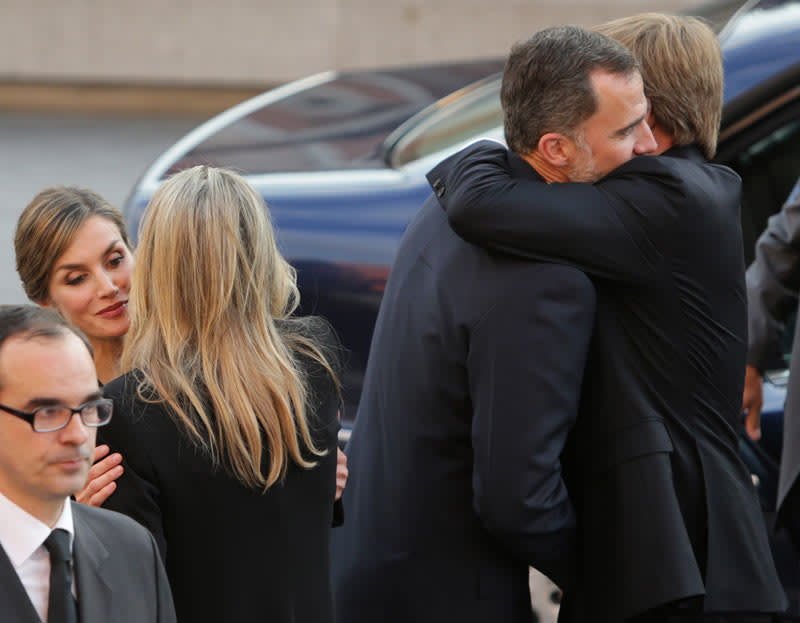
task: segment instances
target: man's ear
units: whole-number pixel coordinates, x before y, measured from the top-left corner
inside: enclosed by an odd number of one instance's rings
[[[652,106],[649,106],[647,114],[645,119],[648,126],[650,127],[651,131],[656,127],[656,120],[654,115]]]
[[[541,136],[537,145],[537,149],[545,161],[554,167],[561,168],[568,166],[571,161],[574,151],[574,142],[563,134],[555,132],[550,132]]]

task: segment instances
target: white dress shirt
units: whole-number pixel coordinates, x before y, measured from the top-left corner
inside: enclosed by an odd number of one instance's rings
[[[70,551],[72,551],[74,539],[74,531],[70,499],[66,500],[61,514],[55,525],[51,528],[15,504],[0,493],[0,542],[18,575],[41,621],[47,622],[49,589],[50,563],[49,554],[43,544],[53,529],[60,528],[66,530],[70,536]],[[73,565],[73,575],[72,592],[76,596]]]

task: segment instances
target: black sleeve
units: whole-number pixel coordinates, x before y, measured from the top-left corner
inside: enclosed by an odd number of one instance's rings
[[[682,183],[653,157],[634,159],[597,184],[580,183],[548,184],[542,181],[511,176],[508,149],[494,142],[483,140],[450,157],[427,175],[454,230],[468,241],[521,257],[567,263],[597,277],[628,282],[647,282],[662,259],[655,236],[678,217],[674,209],[684,194]]]
[[[309,416],[316,446],[336,454],[338,447],[338,433],[340,429],[341,396],[336,381],[326,369],[317,361],[305,354],[299,354],[299,360],[306,370],[309,390]],[[335,331],[328,321],[321,317],[309,316],[292,319],[286,326],[313,340],[319,348],[337,379],[342,378],[346,357],[344,348]],[[334,501],[332,496],[332,527],[340,527],[344,522],[345,518],[342,500]]]
[[[163,528],[161,508],[159,502],[160,491],[154,468],[149,458],[148,451],[152,444],[147,442],[146,421],[143,417],[145,405],[135,398],[135,383],[129,375],[113,381],[104,387],[105,396],[114,400],[114,411],[111,421],[106,425],[98,429],[98,443],[107,443],[112,451],[122,453],[124,473],[117,479],[117,488],[102,506],[122,513],[132,518],[149,530],[155,539],[163,560],[167,561],[167,544]]]
[[[334,502],[333,511],[332,527],[339,527],[344,524],[345,517],[343,501],[341,497],[340,499]]]
[[[594,289],[586,276],[569,267],[539,264],[527,272],[519,290],[498,301],[471,333],[467,366],[473,409],[472,441],[473,449],[473,505],[487,530],[515,554],[565,588],[574,570],[575,540],[575,515],[562,475],[560,459],[568,434],[576,419],[584,366],[593,325],[595,306]]]

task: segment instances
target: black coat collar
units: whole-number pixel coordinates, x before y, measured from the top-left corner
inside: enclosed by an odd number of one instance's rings
[[[697,145],[691,144],[692,145],[678,146],[674,146],[663,153],[662,156],[681,158],[687,159],[699,163],[707,162],[707,160]]]

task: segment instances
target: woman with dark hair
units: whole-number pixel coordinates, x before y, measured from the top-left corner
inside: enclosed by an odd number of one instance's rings
[[[54,309],[89,338],[95,353],[94,359],[99,379],[104,384],[119,375],[118,367],[124,336],[129,327],[127,304],[134,261],[123,219],[117,210],[95,192],[80,187],[56,186],[40,191],[20,215],[15,234],[16,265],[25,292],[32,301]]]

